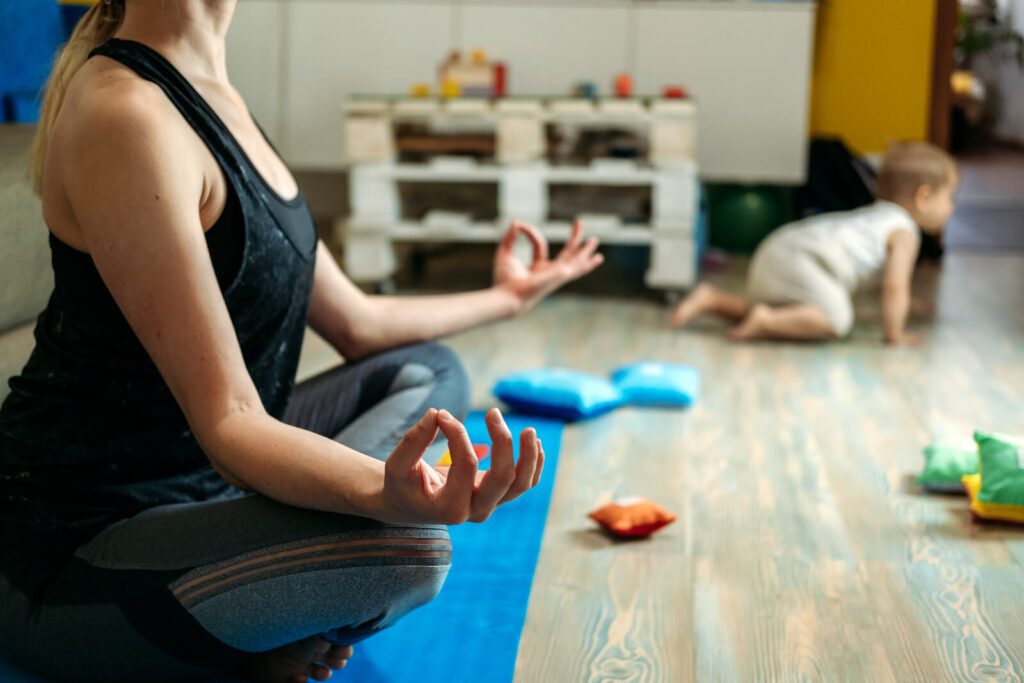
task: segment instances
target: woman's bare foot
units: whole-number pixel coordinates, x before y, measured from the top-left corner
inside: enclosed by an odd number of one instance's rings
[[[707,283],[700,283],[686,298],[677,305],[670,317],[670,327],[679,329],[708,310],[715,296],[716,291],[714,287]]]
[[[729,331],[728,335],[731,340],[736,341],[748,341],[763,338],[765,335],[766,327],[765,323],[771,313],[769,307],[763,304],[759,304],[752,307],[747,316],[736,326]]]
[[[353,653],[353,647],[347,646],[333,645],[322,639],[314,636],[253,656],[245,667],[245,671],[250,678],[261,683],[306,683],[310,680],[324,681],[330,678],[335,670],[343,669]]]

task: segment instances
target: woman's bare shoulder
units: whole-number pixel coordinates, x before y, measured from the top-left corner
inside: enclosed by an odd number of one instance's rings
[[[159,86],[142,78],[125,66],[106,58],[94,58],[87,61],[72,78],[52,132],[47,171],[47,185],[51,178],[57,181],[54,186],[66,191],[73,182],[78,185],[83,177],[92,177],[90,183],[113,179],[126,165],[137,171],[161,175],[184,175],[195,179],[196,187],[201,189],[203,174],[192,131]]]
[[[189,146],[182,144],[182,122],[163,93],[157,85],[143,79],[125,66],[106,58],[93,58],[86,61],[70,79],[58,112],[48,133],[41,191],[44,218],[51,231],[64,241],[81,250],[89,250],[79,219],[80,205],[109,182],[119,183],[123,192],[129,191],[117,178],[117,166],[146,164],[146,159],[159,155],[174,154],[175,168],[191,172]],[[84,184],[90,191],[72,198],[73,189]]]
[[[174,118],[175,110],[158,85],[142,78],[125,66],[107,58],[97,57],[87,61],[71,79],[56,125],[58,132],[67,135],[112,136],[125,134],[129,129],[136,133],[157,132],[173,133],[174,126],[166,127]]]

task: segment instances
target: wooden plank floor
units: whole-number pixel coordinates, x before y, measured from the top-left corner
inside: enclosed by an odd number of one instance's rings
[[[650,299],[559,294],[523,318],[452,338],[474,378],[476,405],[490,405],[489,387],[500,374],[529,366],[562,365],[601,374],[620,363],[651,358],[694,364],[703,371],[703,396],[692,411],[626,409],[568,429],[517,664],[516,680],[525,683],[588,681],[1021,681],[1024,673],[1024,531],[979,527],[970,521],[963,498],[924,495],[913,482],[923,445],[934,435],[968,436],[975,426],[1024,434],[1024,256],[949,254],[941,273],[932,268],[918,274],[919,284],[937,293],[938,319],[922,326],[929,344],[921,350],[885,349],[878,341],[877,306],[869,305],[851,340],[833,345],[731,345],[714,322],[680,334],[663,328],[666,307]],[[680,520],[647,542],[613,543],[592,529],[585,513],[615,496],[645,495],[676,511]],[[736,281],[739,267],[718,277]]]

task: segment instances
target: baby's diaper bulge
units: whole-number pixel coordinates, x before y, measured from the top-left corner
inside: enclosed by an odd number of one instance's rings
[[[747,294],[754,302],[775,305],[807,304],[816,308],[824,314],[833,332],[840,337],[849,333],[853,323],[853,307],[849,290],[814,246],[807,244],[802,235],[790,233],[784,228],[780,233],[771,237],[762,244],[755,253],[751,263],[747,281]]]

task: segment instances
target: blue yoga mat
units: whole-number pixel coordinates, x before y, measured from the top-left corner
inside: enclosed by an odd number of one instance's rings
[[[518,499],[498,509],[486,523],[452,526],[453,566],[439,596],[428,605],[408,615],[394,627],[356,646],[357,652],[338,679],[363,683],[506,683],[512,680],[520,635],[525,618],[532,581],[544,529],[559,454],[563,424],[548,418],[505,416],[517,444],[520,430],[533,426],[544,445],[546,460],[543,476],[539,485]],[[0,683],[44,683],[44,679],[17,670],[0,657]],[[481,412],[472,413],[465,423],[473,443],[490,443]],[[220,675],[207,683],[245,683],[240,679]],[[491,461],[489,457],[480,464],[485,470]]]
[[[406,616],[399,624],[356,646],[356,653],[342,674],[344,679],[369,683],[450,683],[462,680],[477,683],[505,683],[511,680],[554,481],[563,427],[562,422],[534,417],[505,416],[517,444],[519,431],[532,425],[543,442],[546,460],[541,483],[525,495],[498,509],[486,523],[452,526],[453,565],[442,591],[434,601]],[[481,412],[472,413],[465,423],[473,443],[490,443]],[[486,469],[490,457],[481,464]]]

